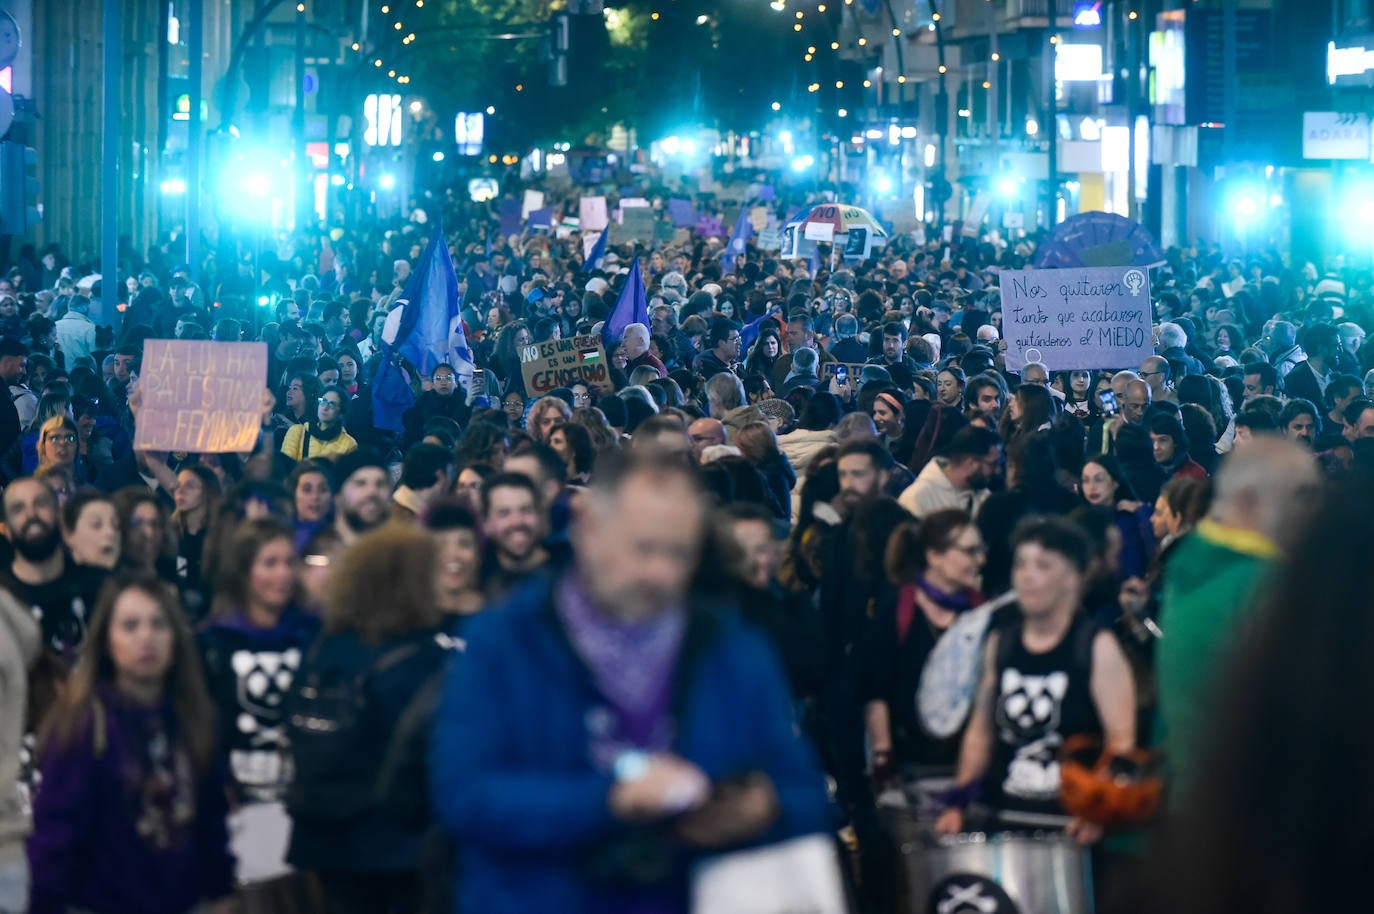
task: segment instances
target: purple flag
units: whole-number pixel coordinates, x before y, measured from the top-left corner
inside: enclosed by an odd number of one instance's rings
[[[646,293],[638,256],[632,263],[628,276],[615,305],[602,328],[602,338],[606,349],[609,354],[623,336],[625,328],[632,323],[639,323],[649,327]]]
[[[508,236],[519,233],[521,229],[521,217],[522,213],[521,200],[503,199],[500,203],[500,229],[503,236]]]
[[[678,198],[671,198],[668,202],[668,210],[674,226],[678,228],[690,228],[696,224],[697,217],[691,201]]]

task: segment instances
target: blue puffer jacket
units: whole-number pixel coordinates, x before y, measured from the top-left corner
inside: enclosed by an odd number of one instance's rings
[[[552,580],[545,576],[528,581],[499,606],[472,621],[466,654],[451,668],[431,744],[432,797],[437,819],[462,845],[457,891],[459,909],[487,914],[595,914],[620,908],[626,894],[588,875],[595,864],[621,858],[611,848],[633,846],[635,833],[614,819],[607,805],[613,777],[596,769],[590,760],[588,722],[603,705],[586,668],[574,652],[551,603]],[[756,770],[768,774],[777,790],[782,814],[772,829],[755,843],[762,844],[829,830],[831,823],[821,770],[793,726],[787,686],[779,662],[763,637],[729,612],[694,605],[689,618],[674,700],[675,752],[699,766],[715,782]],[[686,910],[689,855],[679,848],[666,858],[672,869],[657,886],[672,898],[671,908]],[[648,844],[669,847],[656,833]]]

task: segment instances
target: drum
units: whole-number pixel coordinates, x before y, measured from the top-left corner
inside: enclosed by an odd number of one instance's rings
[[[1089,851],[1062,834],[1040,832],[1030,833],[970,833],[957,836],[935,836],[927,832],[922,835],[921,861],[924,895],[909,914],[1093,914]]]

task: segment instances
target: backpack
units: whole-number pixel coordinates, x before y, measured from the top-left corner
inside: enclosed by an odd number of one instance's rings
[[[340,824],[360,817],[374,807],[376,774],[388,747],[381,737],[384,725],[376,719],[369,691],[372,678],[419,654],[421,643],[414,641],[389,649],[360,671],[321,667],[318,661],[322,640],[316,641],[296,677],[286,704],[285,724],[295,770],[286,794],[286,808],[293,818]]]

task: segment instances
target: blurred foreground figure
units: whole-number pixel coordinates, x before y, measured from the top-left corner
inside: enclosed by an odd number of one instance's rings
[[[1280,543],[1289,543],[1308,510],[1320,478],[1313,453],[1289,441],[1267,434],[1230,456],[1218,476],[1213,504],[1208,514],[1177,547],[1166,577],[1162,601],[1164,636],[1157,653],[1160,731],[1173,779],[1171,805],[1176,809],[1187,803],[1196,768],[1199,741],[1216,725],[1208,710],[1219,676],[1249,624],[1249,610],[1280,553]],[[1332,577],[1351,574],[1348,567]]]
[[[571,568],[526,580],[502,605],[472,621],[464,662],[454,665],[434,728],[432,794],[437,817],[462,846],[457,886],[460,908],[492,914],[527,912],[682,912],[688,910],[688,866],[706,853],[824,832],[828,824],[821,772],[793,729],[788,688],[779,664],[760,634],[689,592],[704,541],[706,519],[695,475],[685,464],[641,457],[601,469],[571,530],[577,559]]]
[[[1339,485],[1319,500],[1319,506],[1255,607],[1215,696],[1200,709],[1209,727],[1200,740],[1192,788],[1157,842],[1158,853],[1141,884],[1149,887],[1147,907],[1134,897],[1120,911],[1213,914],[1367,910],[1367,888],[1349,876],[1367,865],[1368,811],[1374,807],[1374,791],[1367,773],[1374,760],[1374,734],[1355,719],[1374,697],[1369,669],[1374,657],[1374,606],[1365,572],[1374,531],[1374,480],[1366,476]]]

